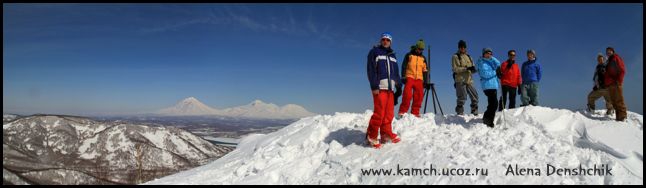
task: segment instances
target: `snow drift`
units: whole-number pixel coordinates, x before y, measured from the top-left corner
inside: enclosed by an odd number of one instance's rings
[[[368,148],[364,142],[365,131],[372,112],[367,110],[364,114],[350,113],[341,113],[304,118],[278,131],[265,135],[251,135],[241,140],[237,149],[217,160],[205,165],[146,183],[151,184],[643,184],[643,115],[629,112],[627,122],[617,122],[610,117],[578,111],[529,106],[505,111],[504,118],[500,112],[496,114],[496,127],[492,129],[485,126],[480,116],[468,115],[464,116],[448,115],[443,117],[425,113],[420,119],[409,115],[393,122],[393,130],[402,137],[401,143],[384,145],[382,149]],[[466,176],[435,176],[363,175],[362,169],[426,168],[431,165],[439,168],[475,168],[488,169],[488,175]],[[508,165],[543,169],[547,164],[563,168],[591,167],[604,164],[612,169],[612,176],[547,176],[545,170],[539,175],[514,176],[506,174]]]

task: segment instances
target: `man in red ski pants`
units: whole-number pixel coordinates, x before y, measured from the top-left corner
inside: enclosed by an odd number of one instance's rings
[[[401,87],[401,83],[398,68],[396,57],[391,47],[392,36],[388,33],[383,33],[381,37],[381,41],[379,46],[374,46],[367,56],[367,73],[372,93],[374,106],[374,112],[369,122],[366,137],[368,143],[375,148],[380,148],[382,143],[390,141],[396,143],[401,140],[396,134],[392,133],[392,120],[394,116],[394,94],[395,88]],[[379,134],[381,137],[381,142],[376,138]]]
[[[428,72],[426,65],[426,59],[423,54],[425,44],[421,38],[415,45],[411,47],[411,51],[406,55],[402,64],[402,82],[405,84],[404,89],[402,102],[399,109],[398,118],[399,118],[409,110],[411,97],[413,101],[411,113],[417,117],[420,117],[420,107],[421,109],[424,93],[424,89],[430,87],[430,84],[426,84],[426,76]]]

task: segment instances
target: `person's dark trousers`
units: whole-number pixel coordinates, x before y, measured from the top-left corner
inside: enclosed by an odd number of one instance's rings
[[[502,111],[504,107],[508,100],[507,100],[509,97],[508,109],[510,109],[515,108],[516,96],[517,87],[513,87],[504,85],[502,87],[502,99],[499,103],[498,107],[498,111]]]
[[[492,127],[493,127],[493,118],[494,120],[496,110],[498,107],[497,90],[495,89],[486,89],[488,90],[484,90],[484,92],[487,97],[488,105],[483,117],[483,121],[487,126]]]

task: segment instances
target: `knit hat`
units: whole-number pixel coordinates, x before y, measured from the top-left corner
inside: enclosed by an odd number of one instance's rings
[[[416,43],[416,48],[419,49],[424,49],[425,45],[424,41],[421,39],[419,39]]]
[[[385,32],[381,34],[381,38],[380,39],[386,38],[390,40],[391,42],[392,40],[392,36],[389,32]]]
[[[531,49],[530,49],[526,52],[529,54],[530,53],[534,54],[535,58],[537,56],[535,50]]]
[[[458,48],[464,47],[464,48],[468,47],[466,45],[466,42],[463,40],[460,40],[458,43]]]
[[[492,52],[492,49],[488,47],[487,48],[483,48],[482,53],[483,55],[488,52]]]

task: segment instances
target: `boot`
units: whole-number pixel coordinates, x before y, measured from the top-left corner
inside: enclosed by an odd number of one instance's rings
[[[371,139],[366,135],[366,140],[368,145],[376,149],[380,149],[381,147],[381,143],[380,145],[379,140],[375,140]]]
[[[483,123],[489,127],[492,128],[494,127],[493,120],[494,119],[483,118]]]
[[[595,107],[593,105],[589,104],[587,104],[587,109],[586,110],[591,113],[593,113],[595,109]]]
[[[458,106],[457,105],[455,109],[457,114],[458,115],[464,115],[464,111],[463,106],[459,105]]]
[[[381,144],[385,144],[389,142],[396,143],[397,143],[401,140],[398,135],[394,134],[395,136],[395,138],[391,139],[391,138],[387,136],[383,136],[380,142]]]

